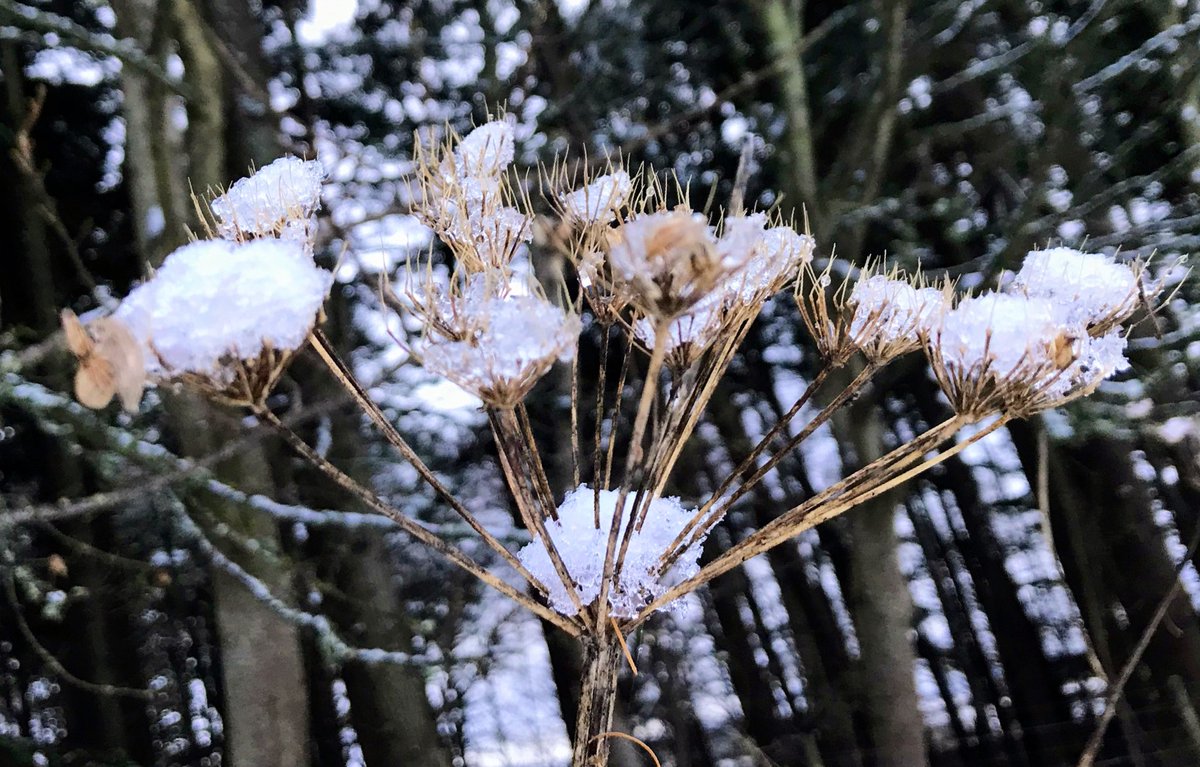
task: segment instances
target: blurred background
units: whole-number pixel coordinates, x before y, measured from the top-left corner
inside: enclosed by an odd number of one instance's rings
[[[872,255],[979,288],[1047,243],[1173,262],[1200,244],[1200,4],[1195,0],[409,0],[0,0],[0,765],[564,766],[579,662],[574,644],[370,516],[240,414],[165,388],[150,392],[137,415],[82,410],[70,397],[73,364],[57,332],[59,308],[102,312],[187,238],[196,216],[187,195],[225,184],[285,153],[320,158],[329,172],[318,260],[338,272],[325,329],[423,456],[491,527],[520,545],[484,416],[469,396],[405,363],[380,305],[379,280],[431,242],[406,211],[414,131],[469,127],[502,106],[518,126],[518,162],[530,168],[567,149],[676,171],[697,203],[728,200],[739,156],[750,157],[749,201],[807,217],[822,253],[857,263]],[[1200,592],[1195,541],[1200,527],[1200,289],[1192,278],[1130,339],[1133,367],[1084,402],[1002,430],[905,488],[755,559],[646,625],[629,641],[641,673],[622,679],[618,727],[647,743],[664,765],[1076,765],[1106,710],[1116,714],[1093,755],[1098,766],[1200,764]],[[946,412],[922,358],[906,358],[735,508],[709,540],[708,556]],[[819,364],[786,295],[766,309],[693,439],[671,492],[700,501],[785,409]],[[315,360],[301,356],[272,402],[321,451],[411,514],[454,536],[454,521],[375,435]],[[566,372],[542,383],[529,403],[560,488],[568,470]],[[597,339],[584,335],[580,370],[595,370]],[[648,764],[646,753],[621,745],[613,764]],[[531,261],[550,275],[561,267],[535,243]]]

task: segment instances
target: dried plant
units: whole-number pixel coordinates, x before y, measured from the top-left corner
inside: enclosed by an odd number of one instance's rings
[[[547,240],[573,264],[576,283],[561,303],[551,302],[525,269],[534,228],[528,185],[508,172],[514,153],[512,129],[500,119],[417,152],[417,214],[447,247],[455,270],[442,280],[429,261],[411,263],[389,306],[400,307],[423,329],[412,358],[478,397],[486,409],[504,476],[530,542],[512,552],[446,489],[377,406],[316,326],[332,277],[312,264],[313,219],[323,175],[318,164],[286,159],[273,163],[210,202],[215,239],[191,244],[171,255],[154,278],[130,294],[114,317],[92,323],[90,345],[67,318],[84,369],[95,369],[115,323],[141,346],[150,380],[183,382],[251,410],[340,486],[460,567],[582,642],[585,660],[573,762],[580,766],[607,762],[616,685],[627,634],[657,611],[745,561],[906,481],[954,455],[1008,422],[1085,395],[1125,364],[1123,323],[1158,293],[1143,266],[1062,248],[1031,253],[1005,291],[957,298],[952,284],[934,284],[875,266],[841,278],[837,261],[814,265],[815,240],[777,217],[735,208],[710,218],[692,211],[682,184],[616,166],[596,178],[560,161],[541,172],[541,192],[559,219]],[[791,509],[787,509],[702,567],[698,558],[705,538],[733,505],[896,358],[922,350],[955,414]],[[675,465],[738,348],[768,299],[789,287],[824,364],[792,406],[710,496],[695,506],[663,495]],[[270,412],[265,399],[286,363],[307,342],[380,432],[436,493],[528,587],[520,590],[435,532],[391,507],[325,459]],[[573,362],[584,326],[600,335],[598,379],[582,387],[576,364],[571,389],[572,487],[552,487],[523,400],[557,362]],[[95,406],[133,390],[132,379],[88,399]],[[836,392],[824,392],[834,370],[852,367],[858,371]],[[820,391],[822,404],[802,427],[792,423]],[[621,354],[618,380],[606,380],[613,354]],[[976,423],[972,436],[952,443],[957,431]],[[630,385],[638,392],[630,412],[623,394]],[[579,412],[593,411],[587,434]],[[595,390],[595,402],[580,402],[584,390]]]

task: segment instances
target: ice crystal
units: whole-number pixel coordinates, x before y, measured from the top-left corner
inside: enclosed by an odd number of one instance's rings
[[[469,392],[493,404],[514,404],[558,360],[569,360],[573,355],[580,328],[579,320],[539,296],[531,295],[490,295],[483,279],[472,280],[461,296],[442,299],[443,323],[456,331],[456,337],[448,339],[433,338],[425,347],[422,355],[427,369],[447,378]]]
[[[460,141],[454,151],[455,167],[460,178],[475,177],[495,177],[506,169],[513,160],[515,146],[512,126],[503,121],[492,121],[476,128]]]
[[[692,517],[693,512],[684,508],[676,498],[658,498],[651,503],[641,529],[632,533],[622,568],[616,583],[610,584],[608,598],[611,614],[619,618],[632,618],[643,607],[671,587],[698,573],[700,543],[691,546],[668,572],[659,577],[654,571],[660,558]],[[596,526],[596,492],[585,484],[567,494],[558,511],[558,521],[547,520],[546,529],[577,589],[582,604],[591,605],[598,598],[601,587],[608,540],[619,495],[615,490],[599,491],[599,527]],[[553,565],[543,541],[535,540],[521,549],[518,556],[523,565],[548,588],[550,605],[561,614],[575,615],[576,609]],[[634,498],[631,494],[626,499],[617,535],[623,536],[633,510]]]
[[[608,224],[615,218],[616,212],[630,196],[632,189],[632,181],[628,173],[619,170],[596,179],[584,188],[564,196],[563,205],[566,212],[580,222],[586,224],[595,223]]]
[[[243,244],[224,240],[197,241],[170,253],[152,279],[131,291],[116,312],[146,347],[147,371],[156,376],[167,377],[186,372],[209,376],[218,381],[229,378],[224,362],[231,358],[246,359],[257,357],[267,345],[276,350],[293,350],[306,342],[331,283],[331,274],[315,266],[297,242],[263,239]]]
[[[1122,318],[1135,308],[1139,291],[1137,275],[1128,266],[1115,262],[1114,258],[1100,254],[1090,254],[1063,247],[1046,250],[1029,252],[1013,285],[1031,296],[1049,299],[1062,319],[1070,323],[1081,323],[1089,326],[1103,323],[1114,318]]]
[[[1098,337],[1084,335],[1075,341],[1073,350],[1074,360],[1065,369],[1048,375],[1048,397],[1053,400],[1059,400],[1090,391],[1103,380],[1130,367],[1125,357],[1126,339],[1124,332],[1119,329]]]
[[[294,157],[282,157],[260,169],[256,173],[233,184],[225,194],[212,200],[211,209],[217,220],[219,234],[229,240],[247,236],[280,235],[291,222],[304,222],[305,232],[309,226],[308,220],[320,206],[320,190],[326,174],[319,161],[304,161]]]

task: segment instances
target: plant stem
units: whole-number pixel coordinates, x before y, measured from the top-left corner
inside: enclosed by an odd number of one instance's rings
[[[583,637],[583,672],[573,748],[572,767],[607,767],[611,740],[603,735],[612,731],[618,678],[623,656],[618,637],[609,626],[602,626],[599,630]]]

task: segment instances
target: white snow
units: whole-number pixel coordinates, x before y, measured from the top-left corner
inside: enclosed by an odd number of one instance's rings
[[[628,173],[621,169],[611,174],[601,176],[583,188],[563,197],[563,204],[567,213],[582,223],[609,223],[614,219],[616,212],[630,196],[632,189],[632,181]]]
[[[1115,316],[1121,316],[1136,307],[1139,291],[1137,276],[1128,266],[1118,263],[1110,256],[1085,253],[1064,247],[1029,252],[1013,284],[1030,296],[1049,299],[1063,320],[1069,323],[1096,324]]]
[[[226,193],[212,201],[211,209],[218,222],[219,235],[228,239],[236,239],[242,236],[280,235],[286,230],[293,234],[299,231],[303,237],[308,234],[308,220],[320,206],[320,191],[326,175],[320,161],[306,161],[293,157],[282,157],[262,168],[252,175],[233,184]]]
[[[307,340],[331,283],[331,275],[313,264],[299,243],[265,239],[242,244],[224,240],[198,241],[182,247],[171,253],[151,280],[131,291],[115,313],[146,346],[147,371],[153,376],[168,378],[181,372],[194,372],[227,381],[232,374],[223,363],[228,358],[248,359],[257,357],[267,345],[278,350],[295,350]]]
[[[504,171],[513,161],[515,148],[513,127],[507,122],[496,120],[477,127],[459,142],[454,151],[456,171],[460,177],[495,177]]]
[[[998,379],[1004,379],[1027,370],[1039,368],[1049,363],[1052,345],[1061,329],[1049,299],[1033,298],[1016,294],[990,293],[965,299],[955,308],[945,313],[934,334],[947,368],[976,377],[991,375]]]
[[[430,339],[422,353],[425,368],[450,380],[472,394],[487,400],[487,394],[500,391],[523,390],[548,370],[555,360],[569,360],[574,354],[580,327],[580,320],[537,295],[487,295],[483,290],[469,290],[444,310],[447,321],[457,324],[462,340]]]
[[[861,344],[869,343],[874,344],[917,343],[919,333],[928,332],[946,306],[943,292],[935,288],[916,288],[906,280],[889,278],[883,275],[875,275],[855,283],[849,301],[855,308],[851,323],[851,337]]]
[[[676,498],[658,498],[651,503],[641,530],[633,531],[618,582],[609,586],[610,611],[615,617],[629,618],[671,586],[697,574],[701,545],[697,543],[686,551],[663,577],[654,577],[652,570],[659,559],[693,515],[695,511],[685,509]],[[619,495],[617,490],[602,490],[599,494],[599,528],[595,524],[595,491],[585,484],[567,494],[558,511],[559,520],[547,520],[546,528],[569,574],[576,584],[581,604],[590,605],[599,597],[608,539]],[[521,548],[518,556],[523,565],[549,589],[551,606],[561,614],[571,615],[577,612],[552,563],[549,552],[539,539]],[[623,535],[633,510],[634,498],[632,494],[626,498],[618,535]]]

